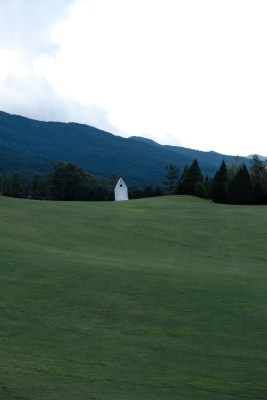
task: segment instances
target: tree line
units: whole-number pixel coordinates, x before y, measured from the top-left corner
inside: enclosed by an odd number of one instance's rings
[[[0,176],[0,192],[5,196],[24,198],[56,200],[61,200],[65,201],[72,200],[111,200],[112,195],[111,191],[107,189],[103,183],[79,167],[71,163],[66,163],[60,162],[53,165],[53,169],[52,173],[45,177],[36,174],[32,176],[31,180],[26,179],[18,172],[13,173],[11,176]]]
[[[267,204],[267,166],[258,156],[254,154],[249,170],[244,163],[239,163],[238,158],[228,167],[223,160],[221,165],[213,177],[204,177],[196,158],[190,166],[186,165],[181,175],[178,167],[172,164],[166,166],[165,186],[148,186],[136,188],[129,190],[129,199],[158,196],[172,194],[184,194],[209,199],[217,203],[230,204]],[[52,173],[45,177],[35,174],[29,181],[18,172],[14,173],[10,176],[0,175],[0,194],[11,197],[56,200],[114,200],[114,187],[119,177],[115,175],[104,182],[97,179],[90,174],[74,164],[61,162],[54,164]]]
[[[196,158],[190,166],[185,166],[183,173],[179,176],[179,170],[175,165],[170,165],[166,167],[167,172],[166,177],[167,191],[171,194],[181,194],[192,195],[209,199],[216,203],[229,204],[267,204],[267,170],[266,163],[261,160],[257,155],[253,155],[249,170],[244,162],[239,163],[238,157],[231,165],[227,166],[223,160],[220,167],[212,178],[207,176],[204,178]]]

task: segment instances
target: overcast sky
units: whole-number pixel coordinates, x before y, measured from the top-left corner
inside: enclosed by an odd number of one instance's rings
[[[162,144],[179,145],[205,151],[213,150],[224,154],[245,155],[257,153],[267,157],[267,0],[261,0],[0,0],[0,110],[42,120],[71,121],[89,124],[125,137],[136,135],[151,138]]]

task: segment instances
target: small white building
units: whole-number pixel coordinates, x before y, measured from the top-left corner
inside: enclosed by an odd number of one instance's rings
[[[128,189],[125,183],[121,177],[118,181],[114,190],[115,196],[115,201],[123,201],[128,200]]]

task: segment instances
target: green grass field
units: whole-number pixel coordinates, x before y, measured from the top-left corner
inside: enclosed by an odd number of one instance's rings
[[[184,400],[267,399],[267,206],[225,206],[187,196],[171,196],[125,202],[56,202],[23,200],[0,197],[0,400],[85,400],[89,399],[106,400]]]

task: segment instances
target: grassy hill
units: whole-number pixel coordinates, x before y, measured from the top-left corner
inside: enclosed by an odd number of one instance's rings
[[[0,400],[74,400],[100,399],[105,400],[170,400],[190,400],[267,399],[267,347],[267,292],[266,288],[267,268],[267,215],[265,206],[225,206],[187,196],[168,197],[117,202],[53,202],[11,199],[0,197],[1,240],[0,319]]]
[[[214,175],[220,166],[223,158],[228,165],[233,161],[234,157],[212,152],[205,152],[181,147],[160,145],[150,140],[138,137],[124,138],[95,128],[91,126],[75,123],[44,122],[6,113],[0,111],[0,173],[10,173],[18,171],[29,177],[34,173],[46,174],[51,171],[51,163],[61,161],[74,163],[101,179],[109,177],[114,174],[125,177],[128,186],[152,185],[163,184],[166,174],[165,167],[170,164],[176,164],[182,172],[186,164],[190,165],[196,157],[204,175]],[[249,159],[244,159],[245,163],[250,163]]]

